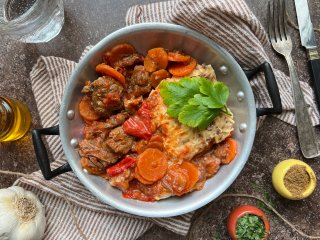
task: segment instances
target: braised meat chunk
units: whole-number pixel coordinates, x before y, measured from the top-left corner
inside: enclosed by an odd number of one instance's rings
[[[143,97],[142,96],[136,97],[135,98],[134,96],[129,99],[125,98],[124,101],[124,106],[126,111],[131,114],[135,114],[135,113],[140,107],[143,101]]]
[[[111,129],[107,128],[106,127],[104,122],[94,121],[90,124],[87,124],[84,129],[84,135],[86,139],[93,139],[98,137],[104,139],[105,139],[106,135],[107,137]]]
[[[123,105],[121,100],[124,92],[124,89],[122,85],[116,80],[109,76],[103,76],[101,77],[100,77],[92,83],[91,84],[93,88],[92,93],[92,105],[95,111],[101,115],[103,116],[110,115],[116,110],[120,110],[121,109]]]
[[[79,152],[81,159],[81,165],[92,174],[100,174],[105,172],[106,167],[114,163],[120,158],[122,157],[122,154],[114,152],[106,143],[104,139],[104,133],[92,139],[85,139],[80,143],[79,148]]]
[[[106,171],[105,170],[108,165],[108,163],[104,161],[98,159],[98,158],[91,156],[83,156],[85,157],[81,157],[80,163],[81,161],[81,166],[85,169],[90,173],[96,175],[102,174]]]
[[[123,124],[127,118],[129,118],[130,114],[124,111],[122,112],[121,112],[115,115],[112,115],[110,118],[106,119],[105,123],[105,127],[110,128],[110,129],[118,126]]]
[[[81,157],[96,157],[96,158],[106,162],[108,166],[109,165],[117,161],[122,155],[123,154],[115,153],[108,145],[107,143],[100,138],[97,138],[93,139],[85,139],[80,143],[79,148],[80,146],[79,152]]]
[[[134,143],[134,139],[133,137],[126,134],[121,126],[114,129],[110,132],[109,137],[106,142],[108,145],[114,152],[123,154],[127,154],[130,150],[132,146]]]
[[[104,122],[100,121],[92,121],[91,123],[87,123],[84,129],[84,135],[86,139],[93,139],[97,137],[100,137],[104,139],[108,136],[111,130],[116,127],[123,124],[128,117],[129,119],[129,113],[125,112],[120,112],[120,113],[113,115],[105,120]]]
[[[130,96],[138,97],[150,92],[151,90],[151,86],[149,73],[145,70],[145,67],[141,65],[137,65],[134,69],[131,76],[128,80],[129,82],[127,90]]]
[[[135,53],[134,53],[119,60],[112,64],[113,67],[116,68],[127,68],[135,65],[142,64],[144,60],[144,58],[141,54]]]

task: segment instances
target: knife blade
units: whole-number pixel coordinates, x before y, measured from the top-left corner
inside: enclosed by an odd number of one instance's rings
[[[314,88],[314,91],[319,110],[320,112],[320,60],[319,55],[317,49],[317,45],[314,32],[313,26],[311,21],[309,9],[308,4],[308,0],[295,0],[295,4],[300,36],[302,46],[306,47],[308,58],[309,66],[311,70],[311,75]]]

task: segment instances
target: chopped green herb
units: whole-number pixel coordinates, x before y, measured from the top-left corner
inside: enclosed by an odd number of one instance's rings
[[[179,120],[179,122],[193,128],[206,129],[213,120],[222,111],[224,112],[226,108],[226,103],[229,96],[229,88],[221,82],[213,82],[205,78],[197,77],[185,77],[176,82],[162,81],[160,85],[160,93],[167,107],[167,114]]]
[[[189,78],[184,78],[177,82],[171,82],[165,81],[161,82],[160,89],[160,93],[164,100],[164,102],[168,107],[168,114],[173,117],[178,118],[178,115],[182,108],[188,101],[191,97],[192,99],[195,94],[199,93],[200,83],[199,81],[194,81],[193,79]]]
[[[201,81],[201,83],[200,90],[202,94],[207,95],[202,98],[202,102],[210,108],[223,108],[226,103],[229,96],[229,90],[227,86],[221,82],[215,82],[213,85],[213,82],[209,81]]]
[[[218,109],[210,109],[203,105],[190,105],[188,104],[183,107],[181,113],[180,111],[178,119],[181,123],[194,128],[198,127],[201,129],[206,129],[215,117],[219,114],[220,110]]]
[[[263,220],[258,216],[250,214],[248,214],[238,219],[236,229],[236,234],[237,240],[260,240],[264,238],[266,234],[265,226]]]

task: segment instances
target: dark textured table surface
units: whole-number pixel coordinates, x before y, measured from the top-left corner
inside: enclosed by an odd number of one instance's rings
[[[48,43],[40,44],[26,44],[0,38],[0,95],[15,97],[26,103],[31,110],[32,118],[32,127],[41,127],[41,125],[31,87],[29,72],[40,55],[48,56],[52,55],[77,61],[85,46],[96,43],[106,35],[124,26],[126,9],[130,6],[139,3],[146,3],[151,1],[103,0],[95,0],[91,1],[81,0],[67,0],[65,4],[65,24],[60,34],[54,39]],[[320,190],[318,186],[312,196],[303,201],[292,201],[286,200],[278,195],[273,188],[271,182],[271,175],[273,168],[279,161],[289,158],[303,159],[312,166],[316,174],[320,176],[319,162],[320,158],[308,160],[303,158],[299,149],[296,133],[296,128],[285,123],[273,117],[268,117],[257,133],[251,155],[245,167],[239,176],[227,192],[249,193],[259,196],[271,202],[274,207],[297,227],[310,235],[320,235],[320,211],[318,204],[320,197]],[[226,221],[227,215],[233,207],[242,204],[259,204],[254,200],[234,198],[224,199],[214,202],[197,211],[198,218],[193,219],[193,226],[189,235],[190,239],[228,239],[226,228]],[[0,143],[0,169],[30,173],[38,169],[31,141],[31,135],[29,131],[26,136],[19,141],[7,143]],[[306,60],[306,54],[300,43],[298,32],[291,28],[295,51],[293,57],[301,80],[309,82],[310,78]],[[271,221],[271,239],[305,239],[295,233],[282,221],[273,214],[269,213]],[[186,239],[167,230],[154,226],[141,239]],[[265,27],[266,25],[267,1],[247,0],[249,6]],[[311,16],[314,26],[320,26],[320,0],[309,0]],[[267,47],[267,51],[274,66],[288,74],[287,68],[283,59]],[[15,177],[0,175],[0,188],[8,187],[15,181]],[[295,23],[296,21],[293,1],[289,1],[288,12]],[[316,32],[316,37],[320,45],[320,35]],[[317,129],[317,137],[320,138],[319,129]]]

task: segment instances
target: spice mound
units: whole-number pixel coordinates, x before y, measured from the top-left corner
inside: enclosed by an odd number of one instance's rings
[[[305,166],[296,164],[289,168],[287,172],[284,177],[284,184],[287,189],[293,196],[294,197],[301,197],[302,195],[306,190],[310,184],[310,176],[307,171]]]

